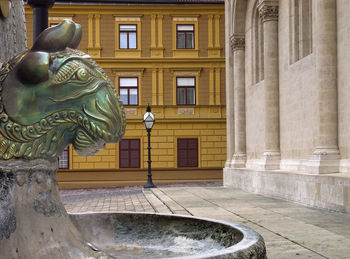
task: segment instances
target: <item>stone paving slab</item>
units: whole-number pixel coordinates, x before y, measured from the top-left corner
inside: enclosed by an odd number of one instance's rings
[[[266,243],[268,259],[313,258],[338,258],[350,259],[350,215],[330,211],[321,209],[311,208],[295,203],[246,192],[239,189],[223,187],[218,184],[203,183],[198,185],[191,184],[161,186],[157,188],[144,190],[140,187],[71,190],[61,190],[61,197],[66,207],[69,212],[81,212],[94,211],[103,212],[126,211],[172,213],[198,216],[230,221],[246,225],[262,235]]]
[[[80,212],[115,212],[122,211],[153,212],[158,212],[165,213],[169,212],[164,204],[160,200],[156,198],[152,200],[152,196],[156,197],[150,192],[147,199],[144,194],[141,187],[129,187],[127,188],[111,188],[91,189],[61,190],[60,195],[66,209],[69,213]],[[157,200],[159,204],[155,204]]]
[[[232,221],[248,226],[260,233],[264,238],[266,243],[268,258],[350,258],[350,242],[348,226],[350,225],[350,215],[327,211],[321,209],[309,208],[302,205],[281,200],[245,192],[241,190],[223,187],[206,187],[186,188],[183,187],[179,188],[158,188],[157,193],[157,197],[164,201],[170,199],[175,202],[193,215],[218,219]],[[341,226],[345,226],[341,231]]]

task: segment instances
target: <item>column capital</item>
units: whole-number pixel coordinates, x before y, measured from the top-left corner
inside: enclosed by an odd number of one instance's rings
[[[258,8],[259,16],[262,20],[263,22],[268,21],[277,21],[278,19],[279,13],[279,9],[278,2],[269,0],[263,0],[258,4]]]
[[[245,36],[243,35],[237,34],[233,34],[230,38],[230,44],[231,48],[233,51],[240,50],[244,50],[245,48]]]

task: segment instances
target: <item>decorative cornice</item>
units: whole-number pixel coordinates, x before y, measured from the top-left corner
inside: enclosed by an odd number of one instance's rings
[[[230,38],[230,44],[232,51],[239,50],[244,50],[245,48],[245,39],[243,35],[232,35]]]
[[[263,4],[258,7],[259,15],[260,19],[261,18],[263,22],[270,21],[277,21],[279,13],[278,6],[272,6]]]
[[[129,75],[142,76],[144,71],[144,68],[113,68],[112,70],[116,75],[121,76],[125,75],[123,76]]]
[[[202,69],[200,68],[170,68],[170,73],[171,71],[172,76],[199,76]]]

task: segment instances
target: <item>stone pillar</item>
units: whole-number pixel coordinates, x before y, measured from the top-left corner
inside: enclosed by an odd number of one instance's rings
[[[338,145],[338,119],[337,96],[337,37],[336,30],[336,0],[318,0],[313,2],[315,6],[316,13],[314,26],[315,30],[314,48],[316,63],[316,75],[318,88],[317,113],[318,124],[315,139],[315,149],[309,160],[309,171],[314,174],[333,173],[339,172],[339,165],[340,155]]]
[[[246,161],[246,127],[245,104],[245,44],[245,40],[244,35],[234,35],[231,38],[231,45],[233,53],[234,93],[234,121],[235,151],[232,158],[231,167],[234,168],[244,168]]]
[[[49,160],[39,159],[30,160],[18,159],[0,160],[0,189],[1,193],[0,214],[0,244],[1,258],[25,258],[29,259],[44,258],[108,258],[104,252],[94,250],[95,247],[85,240],[68,215],[60,198],[56,179],[57,163],[56,159]]]
[[[265,94],[264,98],[265,104],[265,148],[262,159],[262,163],[263,169],[269,170],[280,169],[280,155],[279,110],[279,86],[278,79],[279,81],[278,56],[278,1],[268,0],[261,0],[258,6],[259,15],[262,20],[263,24],[264,52],[264,82]]]
[[[0,12],[0,68],[1,64],[7,61],[15,55],[23,52],[26,48],[27,44],[25,20],[24,6],[22,1],[11,1],[8,5],[6,9],[6,13]],[[5,5],[6,1],[2,4]],[[3,5],[1,9],[5,7]]]
[[[234,112],[233,104],[234,106],[233,99],[233,60],[232,53],[230,47],[230,42],[229,37],[225,37],[225,44],[226,62],[225,60],[226,70],[226,119],[227,141],[227,159],[225,165],[225,169],[230,167],[232,157],[234,153],[234,119],[233,110]],[[225,5],[225,35],[230,35],[230,28],[232,27],[230,15],[230,3],[226,0]]]

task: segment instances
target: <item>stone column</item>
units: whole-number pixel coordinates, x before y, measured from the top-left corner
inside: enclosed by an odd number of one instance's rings
[[[258,6],[259,15],[263,22],[264,54],[264,82],[265,94],[264,98],[265,104],[265,148],[262,159],[262,163],[263,169],[270,170],[279,169],[280,165],[280,150],[279,117],[279,86],[278,79],[279,81],[278,56],[278,1],[270,0],[261,0]]]
[[[316,61],[316,75],[318,88],[317,105],[318,114],[316,115],[318,120],[317,130],[315,138],[315,149],[309,160],[309,171],[316,174],[331,173],[339,172],[339,163],[340,157],[338,145],[338,119],[337,96],[337,60],[336,9],[336,0],[318,0],[313,2],[315,6],[314,10],[316,11],[314,29],[315,27],[314,50]]]
[[[230,167],[232,157],[234,153],[234,119],[233,110],[234,112],[233,104],[234,106],[233,99],[233,60],[232,53],[230,47],[230,42],[229,37],[225,37],[225,44],[226,62],[225,60],[226,70],[226,117],[227,139],[227,159],[225,165],[225,169]],[[230,29],[232,25],[230,22],[231,21],[229,4],[228,0],[226,0],[225,5],[225,35],[230,35]]]
[[[233,53],[234,92],[234,121],[235,151],[232,158],[231,167],[234,168],[244,168],[246,161],[246,127],[245,104],[245,40],[244,35],[234,35],[231,38],[231,45]]]
[[[0,64],[6,62],[15,55],[25,50],[27,45],[27,40],[26,36],[27,34],[26,30],[25,21],[24,6],[22,1],[13,1],[10,3],[8,3],[8,11],[5,13],[0,12]],[[4,5],[7,3],[3,3]]]

